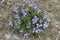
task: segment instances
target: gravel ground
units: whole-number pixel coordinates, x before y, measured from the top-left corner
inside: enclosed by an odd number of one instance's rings
[[[60,40],[60,0],[32,0],[34,2],[37,4],[37,3],[40,3],[40,5],[39,8],[41,8],[42,10],[46,10],[47,12],[44,12],[50,16],[50,25],[49,25],[49,28],[46,29],[45,28],[44,35],[41,37],[40,38],[29,38],[29,39],[24,39],[21,35],[21,34],[19,35],[16,32],[15,33],[13,29],[10,28],[8,25],[8,20],[11,18],[11,15],[12,15],[11,11],[13,9],[13,7],[18,6],[23,3],[22,2],[20,2],[20,0],[0,0],[0,40]],[[27,2],[31,0],[27,0]],[[14,33],[13,33],[14,32]]]

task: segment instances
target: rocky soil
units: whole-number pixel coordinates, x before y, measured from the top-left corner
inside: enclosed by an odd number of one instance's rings
[[[8,24],[8,20],[10,19],[12,15],[11,11],[13,8],[13,7],[18,6],[23,3],[19,1],[21,0],[0,0],[0,40],[60,40],[60,0],[32,0],[34,2],[37,4],[38,2],[40,4],[39,8],[45,11],[45,13],[49,15],[50,17],[50,23],[49,28],[45,29],[44,34],[42,37],[38,38],[32,38],[24,39],[21,34],[19,35],[15,32],[14,31],[14,30],[10,28]],[[27,0],[27,2],[30,1],[31,1],[31,0]],[[13,32],[14,32],[14,33],[13,34]]]

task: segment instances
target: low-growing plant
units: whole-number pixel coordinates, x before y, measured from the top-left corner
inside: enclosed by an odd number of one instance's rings
[[[29,3],[31,4],[25,3],[27,4],[24,4],[19,7],[15,7],[13,8],[14,14],[14,15],[11,19],[11,21],[9,21],[9,25],[16,29],[17,31],[23,33],[24,38],[28,38],[29,37],[34,36],[38,37],[44,30],[44,29],[48,27],[49,23],[47,19],[48,19],[48,16],[43,14],[45,13],[36,6],[35,5],[34,3]]]

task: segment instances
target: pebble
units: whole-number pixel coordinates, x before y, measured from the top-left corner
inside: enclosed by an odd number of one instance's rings
[[[46,37],[46,40],[50,40],[52,39],[48,37],[47,39]]]
[[[11,34],[5,34],[5,38],[8,39],[12,38],[11,37]]]
[[[59,33],[60,35],[60,31],[58,31]]]

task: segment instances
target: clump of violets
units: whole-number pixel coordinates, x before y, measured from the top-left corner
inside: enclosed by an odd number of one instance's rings
[[[17,31],[23,33],[24,38],[27,38],[31,36],[39,36],[40,33],[44,31],[43,30],[49,26],[49,23],[47,19],[50,18],[46,15],[43,14],[45,13],[41,11],[43,10],[41,10],[36,6],[35,5],[32,1],[31,3],[27,3],[22,5],[19,7],[15,7],[13,8],[14,14],[14,15],[11,20],[10,22],[9,20],[9,25],[16,29]]]

